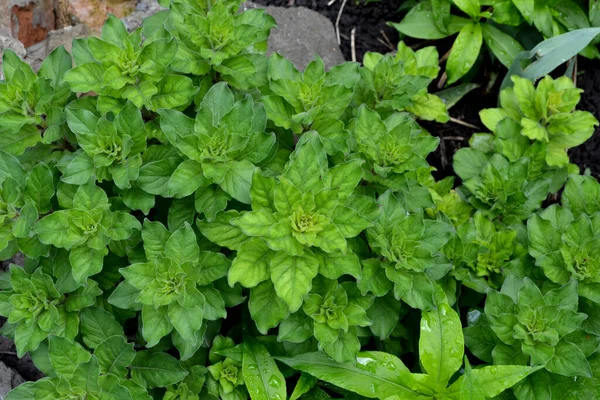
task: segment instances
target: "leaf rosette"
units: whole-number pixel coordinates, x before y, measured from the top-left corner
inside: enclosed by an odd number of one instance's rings
[[[147,262],[140,262],[119,270],[125,279],[112,295],[112,304],[124,308],[141,309],[142,323],[142,332],[149,348],[157,345],[160,339],[172,332],[182,340],[173,340],[183,353],[187,343],[198,348],[200,344],[198,335],[201,339],[204,320],[217,320],[226,316],[225,303],[220,293],[214,288],[213,282],[227,275],[230,262],[223,254],[200,250],[194,230],[187,224],[171,234],[162,224],[147,222],[141,232],[146,252]],[[120,301],[122,292],[132,293],[127,298],[134,301]]]

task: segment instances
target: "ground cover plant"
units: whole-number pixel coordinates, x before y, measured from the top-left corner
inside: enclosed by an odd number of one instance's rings
[[[59,47],[46,59],[37,73],[8,49],[2,54],[5,79],[0,84],[0,258],[24,253],[25,266],[12,265],[0,275],[0,315],[6,318],[1,334],[14,339],[19,358],[28,353],[46,378],[18,386],[5,399],[216,399],[233,400],[336,399],[594,399],[600,397],[600,183],[570,162],[568,150],[585,142],[599,123],[591,113],[577,110],[581,92],[568,77],[546,77],[536,82],[514,75],[496,107],[479,113],[488,132],[477,133],[453,158],[455,176],[436,180],[427,159],[440,142],[419,124],[448,121],[448,103],[427,90],[439,72],[439,54],[434,46],[415,51],[401,42],[395,55],[366,54],[363,65],[346,63],[327,70],[318,56],[302,72],[278,53],[266,57],[266,41],[275,21],[260,8],[237,13],[241,1],[172,1],[134,32],[127,32],[121,21],[110,16],[99,38],[76,39],[71,54]]]

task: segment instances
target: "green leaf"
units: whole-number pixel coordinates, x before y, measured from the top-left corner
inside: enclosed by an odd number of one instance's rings
[[[103,79],[104,71],[101,65],[94,63],[87,63],[78,66],[65,73],[64,80],[69,84],[72,91],[85,93],[91,91],[100,92],[103,84]]]
[[[80,243],[83,239],[81,237],[70,229],[70,216],[69,212],[65,210],[56,211],[38,221],[34,227],[34,233],[38,234],[41,242],[45,244],[50,244],[60,248],[69,248]]]
[[[66,167],[62,176],[61,180],[67,184],[82,185],[89,181],[94,172],[94,165],[93,161],[86,153],[82,152],[73,158]]]
[[[186,160],[180,164],[169,179],[167,187],[167,196],[180,198],[188,196],[194,193],[199,188],[202,186],[206,186],[210,183],[204,176],[202,166],[201,164],[193,160]]]
[[[468,72],[473,66],[479,55],[483,39],[481,24],[469,23],[461,29],[453,45],[447,61],[446,70],[448,78],[447,85],[454,83]]]
[[[252,400],[281,400],[287,398],[285,378],[278,368],[275,362],[265,347],[254,339],[248,337],[244,339],[242,368],[245,384],[251,394]]]
[[[224,210],[227,206],[229,200],[231,200],[231,196],[221,189],[221,187],[217,185],[212,184],[208,186],[203,187],[195,192],[195,200],[194,204],[196,212],[203,214],[208,221],[213,221],[218,213]]]
[[[574,344],[561,340],[555,347],[555,353],[546,366],[547,370],[554,373],[565,376],[577,376],[592,377],[592,371],[584,353],[579,347]]]
[[[110,296],[108,299],[108,303],[122,309],[141,310],[141,304],[137,303],[136,300],[139,294],[139,290],[125,281],[120,283]]]
[[[128,207],[133,210],[138,210],[143,211],[144,215],[148,215],[150,211],[155,205],[155,196],[144,192],[141,188],[137,187],[132,188],[127,190],[123,193],[123,203]]]
[[[174,173],[179,165],[179,159],[173,157],[169,157],[164,159],[150,162],[141,166],[139,173],[138,182],[141,189],[150,194],[168,196],[169,192],[169,185],[171,177]]]
[[[247,288],[252,288],[264,281],[270,278],[270,273],[269,268],[271,261],[275,254],[261,239],[251,239],[243,244],[238,250],[237,255],[233,261],[228,274],[228,284],[233,287],[236,282]]]
[[[244,235],[240,228],[230,223],[232,219],[239,217],[239,212],[232,210],[217,214],[214,220],[210,222],[198,219],[196,223],[201,233],[212,242],[231,249],[236,250],[249,238],[245,235]]]
[[[416,399],[430,399],[433,392],[424,388],[419,384],[400,360],[394,356],[388,354],[376,352],[365,352],[358,355],[358,361],[355,365],[336,362],[321,353],[307,353],[291,358],[279,357],[275,358],[295,369],[308,373],[319,379],[337,386],[354,392],[368,398],[386,399],[392,397],[403,400]]]
[[[108,253],[108,249],[100,250],[93,249],[85,245],[81,245],[71,249],[69,256],[70,263],[73,268],[72,272],[74,280],[81,284],[89,277],[102,271],[104,258]]]
[[[461,367],[464,350],[464,342],[460,318],[456,312],[446,303],[442,303],[434,310],[423,312],[421,323],[421,334],[419,342],[419,354],[421,362],[428,374],[432,384],[438,391],[446,387],[448,382],[453,374]]]
[[[141,315],[142,323],[142,335],[147,342],[146,347],[149,348],[156,346],[161,339],[173,330],[173,326],[167,314],[168,308],[163,306],[157,309],[149,305],[143,305]]]
[[[175,302],[168,306],[168,316],[173,326],[183,339],[195,345],[197,339],[195,334],[201,329],[203,321],[205,309],[205,303],[197,300],[199,296],[194,299],[194,307],[184,307]]]
[[[318,259],[307,251],[302,255],[296,256],[292,256],[282,252],[278,252],[271,262],[271,278],[278,296],[287,303],[291,312],[294,312],[301,307],[303,298],[311,289],[313,278],[318,274],[319,264]]]
[[[79,311],[85,308],[92,306],[96,301],[98,296],[104,293],[99,288],[97,283],[92,280],[87,280],[86,284],[87,286],[80,287],[75,291],[69,294],[69,296],[65,302],[65,307],[67,311],[71,312],[75,311]]]
[[[581,214],[592,215],[600,210],[600,185],[597,180],[589,176],[585,176],[571,175],[566,183],[562,198],[563,205],[571,211],[576,219]]]
[[[361,345],[357,335],[355,327],[350,327],[350,329],[346,332],[342,330],[334,341],[329,343],[324,343],[322,344],[324,352],[337,361],[342,362],[351,362],[356,359],[357,353],[359,352]]]
[[[184,107],[190,104],[198,91],[198,88],[194,86],[192,80],[186,76],[176,75],[167,75],[162,81],[157,84],[158,92],[152,96],[150,103],[151,109],[155,111],[162,108],[169,108],[174,109],[180,107]]]
[[[49,355],[52,366],[55,373],[62,376],[68,376],[73,375],[81,364],[88,362],[91,358],[91,354],[80,345],[65,338],[56,336],[49,336]]]
[[[37,164],[27,176],[25,184],[25,189],[23,193],[23,197],[25,201],[33,202],[39,214],[45,214],[51,210],[51,206],[50,202],[53,197],[55,192],[53,175],[51,170],[45,164]]]
[[[391,23],[389,24],[403,34],[418,39],[441,39],[454,34],[461,30],[462,27],[469,23],[468,19],[450,15],[446,31],[447,32],[443,32],[438,29],[432,16],[432,6],[430,1],[422,1],[412,8],[400,23]]]
[[[140,154],[130,157],[118,163],[112,164],[109,168],[110,173],[116,186],[120,189],[128,189],[132,187],[131,182],[137,180],[142,161]]]
[[[312,318],[306,315],[303,311],[299,310],[299,311],[289,316],[280,324],[277,339],[279,341],[285,341],[293,343],[302,343],[309,339],[313,336],[313,325]]]
[[[322,176],[327,166],[327,156],[317,135],[308,133],[304,135],[294,151],[290,156],[290,160],[286,166],[283,176],[296,186],[300,191],[305,192],[318,188],[321,184]]]
[[[237,200],[243,203],[251,204],[250,189],[255,168],[253,164],[246,160],[242,161],[237,161],[226,164],[204,164],[204,172],[205,176],[221,186],[223,190]]]
[[[585,28],[574,30],[564,34],[553,37],[542,42],[529,51],[523,52],[516,57],[505,78],[502,83],[501,88],[502,89],[512,86],[511,76],[516,75],[528,79],[532,81],[536,81],[544,76],[549,74],[559,66],[582,51],[600,32],[600,28]],[[522,66],[524,60],[533,60],[525,67]]]
[[[111,336],[99,344],[94,353],[94,354],[98,360],[101,372],[105,374],[112,374],[120,378],[125,377],[128,372],[127,368],[132,362],[136,356],[136,352],[133,348],[133,343],[127,343],[127,342],[124,336]]]
[[[65,73],[72,68],[72,59],[70,54],[63,46],[59,46],[50,53],[42,63],[39,70],[38,75],[46,78],[50,80],[55,88],[62,84]]]
[[[186,198],[180,199],[175,199],[169,208],[167,220],[169,230],[174,231],[183,227],[186,223],[192,225],[194,222],[194,218],[196,214],[196,211],[194,207],[194,201],[191,196]]]
[[[291,395],[290,400],[297,400],[304,397],[301,397],[306,394],[317,384],[318,380],[314,377],[307,373],[302,373],[296,385],[292,394]]]
[[[480,11],[480,0],[452,0],[453,3],[461,10],[474,19],[479,17]]]
[[[460,399],[469,399],[492,398],[499,395],[507,389],[515,385],[537,369],[526,366],[501,365],[487,366],[480,368],[473,369],[467,364],[466,374],[450,387],[448,391],[452,393],[454,388],[460,391]]]
[[[137,353],[130,367],[133,381],[145,388],[165,387],[180,382],[188,375],[188,371],[183,368],[178,360],[171,356],[165,353],[153,353],[149,351],[141,351]]]
[[[291,129],[296,132],[301,130],[301,125],[293,121],[292,117],[295,113],[295,109],[280,96],[270,95],[272,96],[264,96],[261,98],[268,116],[276,125],[286,129]]]
[[[25,172],[18,159],[12,155],[0,151],[0,181],[3,182],[6,178],[10,177],[14,179],[19,182],[22,182],[25,178]]]
[[[265,281],[250,290],[250,296],[248,304],[249,311],[252,318],[256,324],[257,328],[262,334],[266,335],[270,328],[275,327],[289,315],[289,309],[286,303],[277,295],[273,284],[269,281]]]
[[[233,220],[232,223],[240,228],[246,235],[250,236],[265,237],[269,236],[272,226],[278,223],[277,217],[273,214],[272,210],[264,209],[264,208],[256,211],[252,211],[242,214],[240,218]]]
[[[81,325],[80,327],[83,341],[86,346],[93,349],[97,348],[102,343],[109,338],[115,336],[124,336],[123,328],[120,325],[114,318],[112,314],[99,307],[91,307],[83,310],[80,315],[81,321]]]
[[[197,263],[200,255],[200,250],[198,246],[196,236],[191,226],[187,222],[184,226],[173,233],[166,243],[165,248],[165,255],[180,264],[182,264],[186,262]]]
[[[444,103],[447,109],[448,110],[458,103],[465,95],[476,89],[480,87],[480,85],[476,83],[465,83],[458,85],[454,86],[435,93]]]
[[[505,67],[510,68],[513,62],[520,52],[524,51],[524,50],[520,43],[512,37],[487,22],[482,25],[483,38],[487,46],[498,59]]]
[[[392,293],[388,293],[386,296],[376,298],[373,304],[367,311],[367,317],[373,321],[373,323],[369,328],[373,334],[381,340],[387,340],[400,322],[402,307],[402,303],[395,299]]]

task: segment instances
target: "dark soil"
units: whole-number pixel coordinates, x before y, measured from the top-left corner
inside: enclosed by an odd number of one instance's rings
[[[466,96],[450,110],[450,115],[455,119],[478,127],[479,129],[471,128],[452,122],[443,125],[427,123],[421,124],[432,134],[441,137],[441,145],[428,160],[430,164],[438,169],[437,178],[453,175],[452,158],[457,149],[468,145],[468,139],[473,133],[486,131],[479,119],[479,110],[497,106],[498,90],[504,75],[499,76],[496,83],[488,90],[484,88],[489,82],[492,70],[504,72],[501,66],[488,64],[485,60],[481,65],[480,70],[471,80],[482,84],[482,88],[477,89]],[[358,61],[362,60],[364,52],[373,51],[384,53],[393,50],[399,40],[398,31],[387,25],[387,21],[399,21],[402,17],[398,10],[402,4],[403,0],[382,0],[363,5],[354,0],[347,0],[340,21],[341,49],[346,59],[351,61],[350,31],[356,27],[356,52]],[[596,117],[600,118],[600,99],[596,93],[600,93],[600,70],[594,67],[594,62],[579,57],[578,87],[584,89],[579,109],[592,112]],[[570,151],[571,161],[581,167],[582,171],[588,168],[596,178],[600,178],[600,128],[598,128],[591,139],[581,146]],[[329,18],[334,25],[343,0],[337,0],[331,6],[327,6],[328,0],[256,0],[258,4],[287,7],[303,6],[316,11]],[[452,39],[433,42],[438,48],[440,56],[446,53],[452,45]],[[407,43],[419,47],[419,43],[408,38]],[[436,92],[436,81],[432,85],[430,92]]]
[[[581,101],[579,105],[579,109],[591,112],[596,118],[600,119],[600,71],[597,60],[589,60],[579,57],[578,64],[579,73],[577,79],[577,86],[584,90]],[[583,170],[589,169],[594,177],[600,178],[600,128],[597,127],[596,131],[592,137],[582,145],[570,151],[570,160],[580,166]]]
[[[26,381],[34,381],[40,379],[45,376],[34,365],[29,355],[27,353],[21,360],[17,356],[16,349],[13,341],[0,335],[0,361],[20,374]],[[5,323],[5,318],[0,318],[0,327]]]

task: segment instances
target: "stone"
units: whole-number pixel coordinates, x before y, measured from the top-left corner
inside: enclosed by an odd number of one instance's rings
[[[284,56],[294,63],[298,69],[303,70],[309,62],[314,59],[315,54],[319,55],[328,69],[345,61],[336,39],[335,29],[331,21],[324,16],[314,11],[304,7],[292,7],[288,8],[268,6],[265,11],[274,17],[277,23],[277,28],[273,29],[268,42],[269,48],[269,54],[276,52]],[[262,7],[252,2],[247,2],[242,5],[243,9],[256,8]]]
[[[8,31],[4,30],[0,30],[0,56],[4,49],[10,49],[14,51],[18,56],[22,58],[26,56],[26,51],[22,43],[16,39],[12,37]],[[2,66],[2,61],[1,56],[0,59],[0,80],[5,79],[1,68]]]
[[[10,368],[5,365],[4,363],[0,362],[0,400],[3,400],[7,393],[14,388],[19,385],[25,382],[25,381],[17,372]]]
[[[65,5],[65,11],[76,21],[84,24],[93,29],[100,29],[110,13],[118,18],[121,18],[133,12],[136,6],[137,0],[61,0]]]
[[[51,31],[45,40],[32,46],[27,48],[26,60],[36,72],[45,58],[56,48],[63,45],[67,51],[71,52],[73,39],[89,36],[90,32],[89,28],[84,24],[80,24],[75,26],[68,26],[62,29]]]
[[[135,9],[134,12],[129,15],[122,18],[122,22],[123,21],[128,31],[132,31],[142,26],[142,23],[144,19],[164,9],[160,6],[156,0],[140,0]]]
[[[45,39],[49,31],[56,29],[54,0],[11,0],[9,5],[11,18],[11,26],[12,36],[18,39],[26,48]]]

